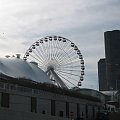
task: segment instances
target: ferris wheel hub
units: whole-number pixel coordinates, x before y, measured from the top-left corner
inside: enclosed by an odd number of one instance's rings
[[[47,69],[47,71],[51,71],[49,70],[54,71],[54,67],[52,66],[48,66]]]

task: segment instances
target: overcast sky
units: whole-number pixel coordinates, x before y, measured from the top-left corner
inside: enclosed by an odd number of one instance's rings
[[[78,47],[81,51],[84,57],[86,69],[85,72],[85,79],[82,87],[89,88],[98,89],[98,84],[97,63],[99,59],[104,57],[104,32],[109,30],[120,29],[120,0],[0,0],[0,56],[3,57],[6,55],[14,55],[19,52],[23,56],[27,49],[36,41],[40,38],[50,35],[59,35],[67,38],[74,42]]]

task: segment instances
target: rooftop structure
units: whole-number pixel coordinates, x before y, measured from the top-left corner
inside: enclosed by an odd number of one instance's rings
[[[48,77],[47,74],[36,65],[33,63],[27,62],[21,59],[14,57],[10,58],[0,58],[0,73],[1,73],[8,76],[16,78],[23,78],[32,80],[38,82],[42,83],[46,82],[47,83],[51,83],[51,81]]]

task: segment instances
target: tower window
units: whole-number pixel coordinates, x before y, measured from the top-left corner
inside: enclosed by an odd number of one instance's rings
[[[60,111],[59,114],[60,117],[63,117],[63,111]]]
[[[54,116],[55,116],[55,100],[51,100],[51,115]]]
[[[69,102],[66,102],[66,117],[69,118]]]
[[[35,112],[36,114],[37,110],[37,101],[36,97],[31,97],[31,112]]]
[[[44,110],[43,109],[42,114],[46,114],[46,111]]]
[[[1,98],[1,107],[4,107],[9,108],[9,98],[10,98],[8,93],[2,93]]]

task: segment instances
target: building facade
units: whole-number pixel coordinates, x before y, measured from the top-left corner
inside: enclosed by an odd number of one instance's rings
[[[115,90],[120,89],[120,30],[115,30],[111,31],[108,31],[104,33],[105,41],[105,49],[106,65],[106,72],[107,86],[108,90]]]
[[[101,58],[98,62],[98,71],[99,85],[99,91],[106,91],[107,90],[107,86],[106,73],[106,62],[104,57],[102,60]]]
[[[20,86],[16,84],[0,82],[0,120],[71,120],[95,120],[96,116],[98,112],[102,111],[103,107],[103,103],[87,99],[82,99],[75,97],[65,95],[54,93],[47,91]]]

